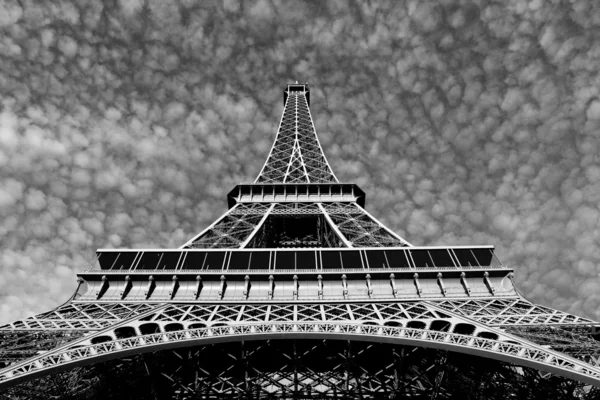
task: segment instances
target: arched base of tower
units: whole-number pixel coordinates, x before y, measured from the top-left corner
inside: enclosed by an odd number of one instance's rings
[[[383,398],[484,399],[525,398],[532,399],[600,399],[600,389],[570,379],[541,373],[534,369],[514,365],[506,362],[443,350],[389,344],[338,340],[288,340],[290,339],[220,343],[170,350],[165,350],[99,363],[22,383],[7,389],[0,399],[46,399],[54,397],[64,399],[283,399],[379,399]]]

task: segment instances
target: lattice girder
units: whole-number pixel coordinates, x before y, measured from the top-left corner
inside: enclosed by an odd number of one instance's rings
[[[53,351],[72,344],[73,340],[78,340],[84,337],[93,337],[94,333],[108,330],[112,331],[125,321],[137,320],[164,306],[141,303],[83,303],[71,302],[62,305],[51,311],[44,313],[0,327],[0,360],[5,366],[20,362],[38,354]]]
[[[324,155],[315,131],[307,100],[308,87],[304,85],[294,86],[290,85],[286,90],[287,97],[282,116],[275,141],[268,157],[255,183],[315,183],[338,182],[329,165]]]
[[[470,300],[462,301],[446,301],[435,303],[440,308],[454,312],[487,325],[499,327],[510,333],[528,340],[539,345],[545,346],[583,361],[600,368],[600,324],[590,320],[546,307],[533,304],[521,298],[517,299]]]
[[[270,204],[254,203],[238,203],[214,224],[185,244],[182,248],[238,248],[247,246],[269,216],[287,216],[291,218],[307,215],[323,216],[327,221],[329,228],[335,231],[341,243],[345,243],[347,247],[380,247],[411,246],[408,242],[394,233],[374,218],[356,203],[320,203],[309,202],[305,203],[274,203]]]
[[[181,248],[238,248],[244,246],[264,220],[272,206],[261,204],[237,204],[214,223],[202,232],[182,246]]]
[[[82,330],[89,331],[101,329],[114,324],[116,322],[128,319],[155,308],[154,305],[142,303],[84,303],[70,302],[56,308],[56,309],[22,320],[16,321],[12,323],[0,326],[0,332],[29,330],[33,331],[42,330]]]
[[[47,374],[59,369],[91,364],[98,361],[158,350],[222,342],[304,338],[378,342],[435,348],[474,354],[531,367],[594,384],[600,384],[600,368],[526,340],[517,335],[467,319],[428,302],[404,303],[289,304],[237,305],[216,304],[212,305],[166,304],[102,330],[96,331],[62,346],[0,370],[0,386],[30,377]]]
[[[346,239],[354,247],[384,247],[411,246],[408,242],[376,220],[361,207],[354,202],[349,204],[345,204],[341,207],[334,205],[325,205],[324,208],[337,228]]]
[[[576,316],[557,310],[531,303],[521,298],[515,299],[497,299],[491,300],[485,299],[477,299],[460,301],[452,300],[444,301],[436,304],[447,310],[452,311],[492,326],[538,325],[541,324],[546,325],[557,324],[562,325],[581,324],[590,325],[596,323],[591,320]]]
[[[360,399],[405,398],[450,399],[459,398],[562,398],[595,399],[599,391],[553,376],[549,377],[527,368],[517,368],[507,363],[451,352],[386,344],[332,340],[269,340],[246,342],[213,344],[128,357],[127,361],[115,360],[80,368],[49,377],[42,378],[6,389],[0,398],[38,400],[57,397],[80,398],[123,398],[130,394],[138,399],[187,398],[252,399],[292,398],[314,399],[335,398]]]
[[[600,326],[562,325],[555,326],[551,325],[537,325],[535,326],[519,326],[507,327],[505,331],[539,345],[549,348],[585,362],[596,367],[600,368]]]

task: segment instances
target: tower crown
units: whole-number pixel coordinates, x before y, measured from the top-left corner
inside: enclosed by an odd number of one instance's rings
[[[307,103],[310,107],[310,94],[308,84],[299,84],[298,85],[297,80],[295,84],[288,84],[284,90],[283,92],[284,96],[284,106],[285,106],[289,93],[295,93],[300,92],[304,94],[306,98]]]

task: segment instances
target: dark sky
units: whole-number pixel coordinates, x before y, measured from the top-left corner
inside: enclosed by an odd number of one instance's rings
[[[75,273],[88,267],[98,247],[178,247],[226,210],[225,195],[235,184],[254,180],[267,156],[282,112],[282,88],[294,80],[311,84],[311,112],[326,155],[339,180],[358,183],[367,193],[367,210],[415,245],[494,244],[503,263],[515,268],[519,289],[532,301],[600,320],[600,134],[600,3],[595,1],[297,1],[218,2],[181,0],[117,1],[58,1],[0,0],[0,323],[32,315],[64,302],[75,291]]]

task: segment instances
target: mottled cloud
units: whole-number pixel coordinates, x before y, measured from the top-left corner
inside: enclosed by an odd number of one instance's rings
[[[586,0],[555,3],[536,0],[499,2],[463,1],[353,2],[281,1],[277,0],[202,2],[181,0],[20,2],[0,0],[0,313],[0,324],[40,312],[64,302],[75,289],[75,273],[88,267],[98,247],[178,247],[226,210],[225,195],[235,183],[254,180],[268,154],[281,114],[283,85],[294,80],[311,83],[311,110],[326,154],[340,180],[358,183],[367,193],[367,209],[413,244],[495,244],[504,263],[515,268],[520,290],[532,301],[600,320],[600,90],[600,4]]]

